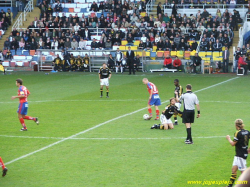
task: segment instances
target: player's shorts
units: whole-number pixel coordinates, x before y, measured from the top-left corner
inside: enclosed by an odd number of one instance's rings
[[[182,116],[182,123],[194,123],[195,111],[193,110],[184,110]]]
[[[103,85],[108,86],[109,86],[109,79],[107,78],[103,78],[105,79],[101,79],[100,85],[103,86]]]
[[[172,120],[171,119],[167,119],[165,115],[163,114],[161,114],[160,117],[161,124],[172,124]]]
[[[181,107],[181,103],[180,102],[176,102],[175,105],[176,107],[177,105],[178,109],[179,111]]]
[[[149,105],[153,105],[157,106],[161,105],[161,101],[159,95],[157,94],[153,94],[151,99],[150,99],[148,103]]]
[[[122,63],[120,61],[116,61],[116,66],[121,66]]]
[[[238,170],[243,171],[247,169],[246,163],[246,159],[236,156],[234,156],[233,165],[233,166],[237,166],[238,168]]]
[[[18,108],[17,113],[21,114],[22,115],[27,115],[28,109],[28,103],[26,102],[22,103],[20,103]]]

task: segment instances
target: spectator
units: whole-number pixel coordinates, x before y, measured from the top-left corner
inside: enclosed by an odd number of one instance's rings
[[[23,50],[25,47],[25,42],[23,38],[21,38],[21,40],[19,42],[19,50]]]
[[[58,44],[59,46],[58,41],[58,40],[55,39],[57,38],[54,38],[51,44],[51,49],[58,50]]]
[[[159,1],[157,8],[157,16],[162,13],[161,1],[160,3]]]
[[[11,43],[11,49],[17,50],[18,46],[19,47],[18,43],[14,37],[13,38],[13,39]]]
[[[145,44],[141,39],[138,49],[143,50],[145,49]]]
[[[95,38],[94,38],[91,43],[91,49],[94,50],[98,49],[99,48],[99,44],[97,43]]]
[[[221,51],[222,49],[222,44],[223,43],[219,42],[218,38],[215,43],[213,45],[213,51]]]
[[[44,49],[44,43],[42,39],[43,38],[40,38],[38,44],[38,48],[40,49]]]
[[[6,41],[4,43],[4,49],[7,50],[11,48],[11,41],[10,43],[9,38],[6,38]]]
[[[177,69],[177,71],[181,71],[182,62],[181,61],[178,57],[177,55],[176,58],[173,62],[173,67]]]
[[[72,50],[77,50],[79,45],[75,38],[74,37],[72,43],[71,41],[71,46]]]
[[[50,38],[47,38],[46,42],[45,42],[45,49],[51,49],[51,41],[50,41]],[[26,44],[27,44],[27,43]],[[27,45],[26,45],[27,46]]]
[[[107,64],[109,69],[113,69],[111,70],[116,71],[114,70],[115,68],[115,62],[113,58],[112,54],[109,55],[108,63]]]
[[[36,50],[37,48],[37,44],[34,38],[32,38],[31,41],[30,46],[30,50]]]
[[[13,56],[11,52],[10,53],[10,49],[7,49],[6,56],[5,54],[5,59],[12,59]]]
[[[105,44],[105,49],[107,50],[111,50],[112,48],[112,43],[111,38],[108,37]]]
[[[193,63],[192,64],[193,68],[193,72],[196,73],[197,73],[197,69],[196,71],[197,66],[200,66],[201,64],[201,60],[202,60],[200,56],[198,56],[198,53],[195,53],[195,56],[193,58]]]
[[[55,6],[55,12],[62,12],[62,6],[60,2],[58,0],[57,3]]]
[[[147,40],[145,44],[145,50],[152,50],[152,44],[149,39],[148,37]]]
[[[164,61],[163,66],[169,69],[173,68],[172,67],[172,60],[169,55],[167,55]]]
[[[160,51],[164,50],[164,42],[160,39],[158,43],[157,41],[157,50],[161,50]]]
[[[95,1],[94,0],[90,8],[90,11],[97,12],[98,11],[98,7]]]

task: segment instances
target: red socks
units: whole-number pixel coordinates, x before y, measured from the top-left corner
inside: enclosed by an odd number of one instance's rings
[[[1,156],[0,159],[0,163],[3,170],[5,167],[4,163],[3,162]]]
[[[148,113],[149,111],[150,116],[152,116],[152,109],[150,108],[148,108]]]
[[[23,118],[18,119],[20,120],[20,122],[24,129],[26,129],[26,126]]]
[[[159,117],[159,110],[156,110],[156,115],[158,119]]]
[[[35,118],[29,116],[25,116],[24,119],[29,120],[35,120]]]

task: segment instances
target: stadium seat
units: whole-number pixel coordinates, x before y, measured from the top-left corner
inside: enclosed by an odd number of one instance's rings
[[[164,51],[157,51],[156,55],[157,53],[157,57],[162,58],[164,55]]]
[[[217,58],[217,56],[213,56],[213,61],[223,61],[223,57],[218,56]]]
[[[153,47],[153,51],[155,52],[157,48],[157,46],[155,44]]]
[[[171,51],[170,55],[171,57],[175,57],[177,54],[177,52],[175,51]]]
[[[143,51],[142,53],[144,57],[150,57],[150,51]]]
[[[136,53],[137,56],[138,54],[141,58],[143,53],[142,51],[138,51],[134,53]]]
[[[127,40],[122,40],[121,43],[121,45],[126,45],[128,43]]]
[[[30,50],[29,53],[30,51],[29,55],[34,56],[36,51],[34,50]]]
[[[3,55],[6,55],[7,51],[8,50],[3,50]]]
[[[195,56],[196,52],[195,50],[194,50],[190,52],[190,56]]]
[[[10,67],[15,67],[16,66],[16,62],[12,61],[10,63]]]
[[[184,51],[177,51],[177,54],[178,58],[183,58],[184,56]]]
[[[112,52],[114,51],[110,52],[110,54],[113,56],[111,57],[115,57],[115,53],[117,52]]]
[[[22,50],[17,50],[16,53],[16,55],[22,55]]]
[[[137,46],[139,46],[140,42],[140,40],[136,40],[135,42],[134,40],[134,45]]]
[[[164,57],[168,57],[166,56],[170,55],[170,51],[164,51]]]
[[[208,69],[209,75],[211,73],[210,62],[211,61],[205,61],[203,64],[203,75],[206,69],[207,71]]]
[[[85,8],[81,8],[81,13],[86,13],[87,11],[87,9]]]
[[[137,50],[138,46],[130,46],[131,48],[131,50]]]
[[[16,51],[14,50],[10,50],[10,51],[12,55],[12,56],[16,55]],[[7,50],[6,50],[5,54],[6,54]]]
[[[100,18],[102,14],[101,12],[97,12],[97,16],[96,14],[97,18]]]
[[[23,55],[28,56],[29,54],[29,50],[23,50]]]
[[[74,12],[74,8],[70,8],[69,7],[68,12],[72,12],[73,13]]]
[[[190,58],[191,52],[189,51],[185,51],[184,54],[184,59],[190,60]]]
[[[142,37],[134,37],[134,40],[139,40],[140,42],[141,38]]]
[[[118,49],[122,50],[126,50],[126,46],[122,45],[118,47],[120,48]]]
[[[96,17],[96,13],[94,12],[93,12],[89,15],[91,15],[91,19],[92,18]]]
[[[150,52],[150,57],[155,59],[156,55],[156,52]]]
[[[205,51],[201,51],[200,50],[199,55],[201,58],[206,57],[206,52]]]
[[[74,8],[74,12],[77,13],[81,12],[81,8],[77,7],[78,8]]]
[[[244,68],[241,68],[237,67],[237,71],[236,69],[237,75],[244,75]]]
[[[65,12],[69,12],[69,8],[63,8],[62,11]]]
[[[212,57],[212,52],[211,51],[207,51],[206,53],[206,57]]]
[[[24,68],[25,67],[29,67],[30,63],[27,61],[23,63]]]
[[[32,61],[38,61],[38,57],[39,56],[36,55],[32,56]]]
[[[146,16],[146,12],[141,12],[140,15],[141,17],[145,17]]]

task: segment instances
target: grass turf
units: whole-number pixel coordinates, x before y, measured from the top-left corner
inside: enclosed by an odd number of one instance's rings
[[[232,74],[224,75],[191,75],[179,73],[167,73],[162,76],[157,73],[139,73],[135,76],[130,75],[113,74],[110,83],[110,98],[99,98],[99,82],[97,73],[66,73],[48,74],[30,72],[32,73],[15,73],[0,77],[0,94],[1,98],[0,105],[1,132],[0,137],[1,142],[0,155],[8,165],[9,171],[5,178],[0,179],[1,185],[6,186],[79,186],[94,187],[105,186],[109,187],[126,186],[148,186],[163,187],[168,186],[175,187],[202,186],[186,183],[190,181],[228,181],[231,173],[231,166],[234,154],[234,150],[225,139],[226,134],[233,135],[235,131],[234,122],[235,118],[242,118],[248,130],[250,119],[248,114],[250,99],[248,95],[249,77],[240,77],[216,86],[201,90],[208,87],[236,77]],[[158,87],[161,99],[165,103],[160,106],[161,111],[174,93],[173,79],[178,78],[182,86],[191,83],[200,101],[201,111],[201,118],[196,120],[192,127],[194,145],[184,145],[186,130],[180,119],[179,124],[174,130],[164,131],[149,128],[158,121],[145,121],[141,118],[147,111],[148,91],[141,81],[145,76]],[[40,126],[31,121],[26,121],[28,132],[19,132],[21,127],[16,113],[18,100],[11,101],[10,97],[16,94],[15,79],[22,78],[26,87],[30,90],[28,116],[38,116],[40,120]],[[63,141],[50,147],[16,161],[13,160],[59,141]],[[63,139],[79,133],[83,132],[72,139]]]

